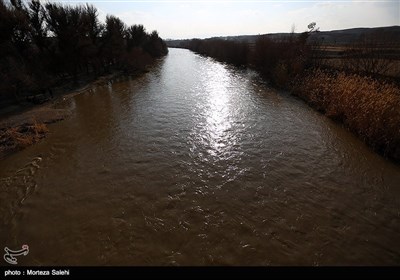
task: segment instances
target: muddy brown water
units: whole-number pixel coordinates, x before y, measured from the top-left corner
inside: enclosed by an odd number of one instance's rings
[[[50,134],[39,143],[0,161],[0,248],[20,249],[23,244],[29,245],[29,255],[18,257],[18,263],[24,265],[352,265],[398,265],[400,261],[400,167],[375,154],[349,132],[290,95],[270,88],[252,71],[235,68],[181,49],[170,49],[169,55],[158,62],[149,73],[135,79],[124,79],[71,98],[59,106],[72,110],[72,116],[67,120],[50,125]]]

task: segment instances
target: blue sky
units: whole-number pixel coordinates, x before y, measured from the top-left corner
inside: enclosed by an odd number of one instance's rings
[[[360,27],[371,27],[400,25],[400,0],[356,1],[343,1],[339,0],[333,1],[264,1],[260,0],[254,1],[223,0],[219,1],[196,0],[188,1],[181,0],[171,1],[167,0],[151,1],[119,0],[90,0],[86,1],[66,0],[62,1],[56,0],[51,2],[76,3],[91,3],[99,9],[100,19],[104,21],[106,14],[112,14],[118,16],[127,24],[143,24],[148,31],[157,30],[162,38],[178,39],[183,38],[204,38],[213,36],[259,34],[281,32],[290,32],[294,24],[296,32],[306,31],[308,23],[315,21],[322,31]]]

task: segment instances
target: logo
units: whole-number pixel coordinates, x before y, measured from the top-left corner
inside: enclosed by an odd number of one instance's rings
[[[18,264],[17,263],[17,258],[14,257],[23,255],[26,256],[29,252],[29,246],[27,245],[23,245],[21,250],[12,250],[7,247],[3,248],[6,253],[4,255],[4,260],[8,263],[14,265]]]

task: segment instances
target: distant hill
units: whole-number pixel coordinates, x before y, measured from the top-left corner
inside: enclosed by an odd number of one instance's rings
[[[326,31],[313,32],[309,38],[308,37],[309,42],[320,42],[329,45],[347,45],[358,41],[364,36],[376,34],[378,39],[385,40],[390,39],[391,43],[400,44],[400,26],[392,26],[390,27],[364,28],[356,28],[340,30]],[[265,36],[275,40],[281,39],[291,35],[290,33],[268,33],[270,34],[250,35],[229,36],[213,37],[209,39],[216,38],[227,40],[230,40],[242,42],[247,42],[251,44],[255,42],[259,36]],[[168,47],[179,47],[181,43],[187,41],[187,39],[182,40],[167,40],[166,42]],[[296,33],[297,35],[301,33]]]
[[[389,27],[367,28],[355,28],[342,30],[326,31],[315,33],[312,34],[309,39],[311,41],[315,41],[322,40],[326,44],[350,44],[355,42],[363,36],[373,34],[378,34],[377,38],[385,39],[389,39],[396,42],[396,43],[400,43],[400,26],[393,26]]]

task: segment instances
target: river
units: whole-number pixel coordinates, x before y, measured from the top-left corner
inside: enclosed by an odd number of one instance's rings
[[[162,59],[147,73],[135,79],[124,78],[71,98],[58,106],[72,110],[72,116],[64,121],[50,125],[50,132],[44,140],[22,151],[9,156],[0,162],[0,246],[19,250],[23,244],[29,245],[29,255],[18,257],[18,263],[24,265],[368,265],[399,265],[400,258],[400,167],[377,155],[351,133],[289,94],[271,88],[251,70],[236,68],[182,49],[170,49],[169,55]]]

